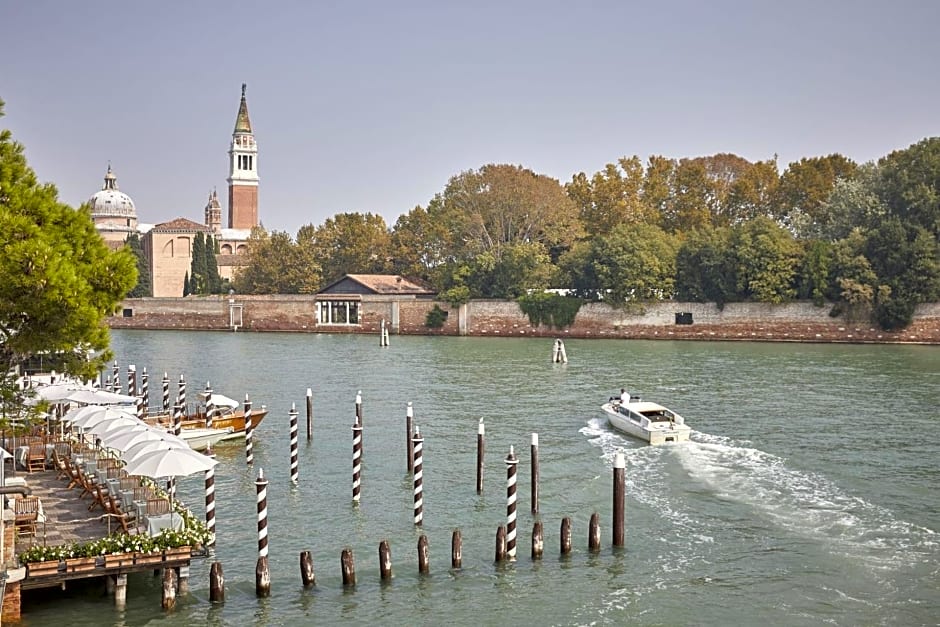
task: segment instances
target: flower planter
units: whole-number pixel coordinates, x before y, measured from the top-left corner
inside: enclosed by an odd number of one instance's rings
[[[73,558],[66,560],[66,571],[70,573],[93,571],[96,567],[96,562],[98,560],[94,557],[82,557],[78,558]]]
[[[118,554],[109,554],[105,555],[105,567],[107,568],[131,566],[134,562],[134,554],[130,553],[120,553]]]
[[[57,573],[66,569],[66,562],[59,560],[48,560],[44,561],[26,563],[27,571],[27,576],[32,577],[39,577]]]
[[[134,563],[137,565],[153,565],[158,566],[162,563],[164,556],[162,552],[158,553],[136,553],[134,557]]]
[[[183,559],[189,559],[191,556],[191,547],[187,546],[181,547],[169,548],[164,551],[165,559],[168,561],[175,561]]]

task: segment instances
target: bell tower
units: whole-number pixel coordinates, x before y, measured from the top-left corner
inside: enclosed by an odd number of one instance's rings
[[[236,229],[250,229],[258,225],[258,193],[259,179],[257,165],[258,148],[254,138],[248,112],[246,97],[246,84],[243,83],[240,103],[229,152],[230,161],[228,181],[228,227]]]

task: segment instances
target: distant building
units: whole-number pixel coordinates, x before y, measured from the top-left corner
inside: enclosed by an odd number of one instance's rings
[[[357,326],[362,323],[361,316],[362,296],[386,296],[398,299],[433,299],[436,293],[427,287],[397,275],[355,274],[348,274],[323,288],[316,294],[316,321],[318,325],[350,325]]]
[[[217,193],[213,190],[205,207],[203,225],[182,216],[154,226],[139,224],[133,200],[117,188],[117,180],[109,165],[102,190],[93,195],[89,201],[95,226],[111,248],[120,248],[130,233],[137,232],[141,235],[141,245],[150,267],[154,297],[178,297],[183,295],[185,277],[191,271],[193,241],[199,232],[212,236],[218,247],[216,258],[221,278],[231,280],[236,269],[247,262],[248,241],[252,228],[259,226],[258,195],[260,179],[258,175],[258,147],[253,134],[246,101],[246,85],[242,84],[241,98],[229,150],[227,227],[222,226],[222,209]]]
[[[88,202],[91,212],[91,216],[96,228],[110,248],[115,249],[121,248],[129,235],[138,231],[138,220],[134,203],[129,196],[118,189],[117,178],[109,164],[104,179],[104,184],[101,190],[92,195]]]

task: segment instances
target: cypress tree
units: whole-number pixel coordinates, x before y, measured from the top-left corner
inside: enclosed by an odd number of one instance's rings
[[[219,294],[222,290],[222,281],[219,272],[216,254],[218,251],[218,242],[214,239],[212,235],[207,235],[205,250],[206,250],[207,288],[207,293],[214,294]]]
[[[191,279],[192,283],[191,290],[192,294],[204,294],[208,293],[207,277],[206,248],[205,236],[202,232],[198,232],[194,238],[192,255],[191,270]]]
[[[186,272],[184,279],[183,294],[181,294],[185,297],[191,293],[190,290],[190,277],[189,272]]]
[[[127,236],[126,244],[135,255],[138,274],[138,278],[136,286],[128,293],[128,297],[135,298],[144,297],[148,297],[152,295],[152,284],[149,266],[143,252],[140,241],[139,234],[135,232]]]

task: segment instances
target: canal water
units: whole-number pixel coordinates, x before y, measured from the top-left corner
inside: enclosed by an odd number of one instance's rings
[[[188,593],[168,615],[160,609],[160,580],[147,574],[130,576],[127,609],[119,612],[103,594],[85,590],[48,603],[27,605],[24,624],[119,625],[163,624],[262,625],[342,624],[419,625],[822,624],[935,624],[940,616],[940,538],[938,530],[940,351],[937,347],[598,340],[566,341],[569,364],[551,363],[552,340],[509,338],[391,337],[391,347],[379,348],[378,336],[116,331],[112,341],[123,374],[128,363],[149,369],[151,398],[158,400],[161,374],[187,377],[189,398],[209,380],[216,392],[266,405],[270,413],[256,432],[253,469],[246,466],[243,447],[233,443],[216,450],[217,559],[224,567],[226,600],[220,607],[209,604],[209,560],[195,561]],[[598,407],[622,387],[680,412],[694,430],[691,443],[652,448],[610,430]],[[494,565],[496,528],[506,522],[506,456],[512,445],[519,460],[519,557],[514,564]],[[271,597],[255,597],[256,529],[255,478],[262,467],[268,481]],[[413,523],[413,496],[405,449],[406,403],[411,401],[424,441],[424,526],[419,533]],[[627,463],[626,548],[611,549],[612,459],[621,450]],[[351,500],[352,426],[359,389],[364,413],[362,500],[356,507]],[[299,485],[290,485],[289,410],[294,402],[300,413]],[[539,513],[530,513],[530,434],[538,432],[541,483]],[[481,496],[475,490],[477,424],[483,418],[486,429],[485,488]],[[198,513],[204,513],[202,477],[181,479],[182,498]],[[351,590],[341,586],[340,552],[348,546],[354,553],[359,583]],[[384,539],[391,544],[394,579],[385,585],[379,580],[378,545]],[[536,563],[529,558],[532,523],[538,518],[545,526],[545,556]],[[317,585],[305,591],[300,582],[299,553],[312,551]],[[573,554],[559,556],[559,524],[566,515],[573,520]],[[420,532],[429,537],[431,573],[418,575],[416,545]],[[601,515],[602,551],[588,552],[588,521],[593,511]],[[450,570],[450,540],[455,527],[463,534],[463,569]],[[314,395],[314,440],[306,441],[304,400],[307,387]]]

